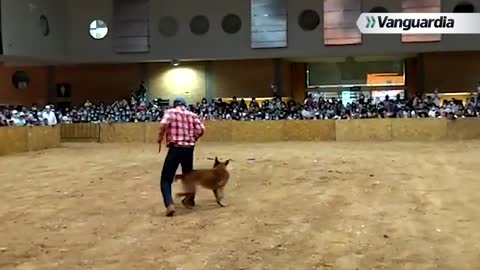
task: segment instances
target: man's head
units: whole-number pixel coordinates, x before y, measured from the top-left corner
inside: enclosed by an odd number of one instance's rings
[[[180,106],[186,107],[187,105],[187,103],[184,98],[178,97],[177,99],[176,97],[173,103],[174,108],[175,107]]]
[[[48,106],[45,106],[45,110],[48,112],[52,111],[51,110],[51,106],[50,105],[46,105]]]

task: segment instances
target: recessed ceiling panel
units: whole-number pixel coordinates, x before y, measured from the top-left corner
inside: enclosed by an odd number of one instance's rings
[[[138,53],[149,52],[150,47],[149,40],[149,0],[114,0],[113,5],[113,27],[112,32],[113,36],[112,41],[114,51],[118,53]]]
[[[251,48],[276,48],[287,47],[287,0],[251,0]]]
[[[441,0],[402,0],[402,12],[407,13],[441,13]],[[434,42],[441,41],[441,34],[402,34],[402,42],[408,43],[411,42]]]
[[[345,45],[360,44],[362,41],[362,37],[361,33],[356,25],[356,22],[361,13],[361,1],[357,0],[324,0],[323,4],[324,14],[324,45]]]

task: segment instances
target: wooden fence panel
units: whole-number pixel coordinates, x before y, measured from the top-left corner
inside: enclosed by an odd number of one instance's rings
[[[61,125],[61,137],[62,141],[67,142],[99,142],[100,138],[100,124],[90,123],[78,123],[74,124],[67,124]]]

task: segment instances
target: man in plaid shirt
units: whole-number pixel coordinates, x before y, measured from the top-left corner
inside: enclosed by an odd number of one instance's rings
[[[161,190],[165,206],[167,210],[165,215],[172,216],[175,214],[175,210],[172,197],[172,185],[177,168],[181,165],[183,174],[190,172],[193,168],[193,156],[195,143],[203,134],[205,128],[199,117],[194,113],[187,110],[187,102],[182,98],[176,98],[174,101],[174,107],[166,111],[160,123],[160,128],[158,140],[160,153],[161,149],[161,144],[164,137],[166,137],[166,144],[169,149],[165,159],[161,175]],[[182,203],[190,207],[195,205],[194,198],[195,193],[190,196],[186,196]],[[187,198],[192,198],[187,200]]]

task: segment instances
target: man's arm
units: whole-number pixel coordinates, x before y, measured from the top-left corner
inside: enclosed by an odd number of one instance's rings
[[[204,125],[198,116],[196,116],[194,121],[195,133],[195,137],[197,140],[201,137],[203,136],[205,130],[205,126]]]
[[[159,145],[161,143],[165,135],[167,127],[166,125],[161,123],[159,128],[158,141]]]
[[[171,117],[169,112],[167,111],[166,111],[160,123],[158,138],[158,143],[160,144],[162,141],[164,137],[167,130],[168,126],[170,123],[170,119]]]

